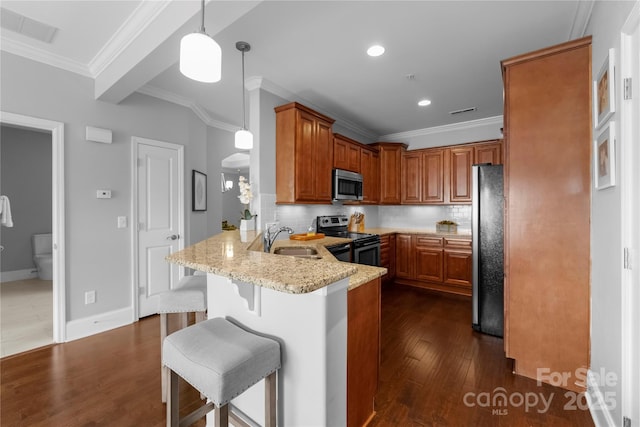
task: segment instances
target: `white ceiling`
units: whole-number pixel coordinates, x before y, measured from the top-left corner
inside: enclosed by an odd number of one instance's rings
[[[235,41],[248,41],[253,48],[245,55],[247,83],[259,82],[268,90],[306,104],[337,119],[343,125],[371,140],[388,135],[502,115],[502,86],[500,60],[583,36],[593,1],[217,1],[209,1],[206,8],[206,29],[223,48],[223,76],[220,82],[212,84],[193,82],[178,72],[178,46],[181,35],[198,30],[200,1],[82,1],[18,1],[2,0],[1,7],[59,28],[50,45],[2,28],[1,49],[92,77],[96,80],[96,98],[117,103],[136,90],[191,107],[208,123],[232,130],[241,124],[241,54],[235,48]],[[373,43],[384,44],[387,53],[377,58],[368,57],[364,51]],[[452,116],[448,112],[474,106],[478,111]],[[417,107],[417,100],[428,97],[433,103],[427,107]]]

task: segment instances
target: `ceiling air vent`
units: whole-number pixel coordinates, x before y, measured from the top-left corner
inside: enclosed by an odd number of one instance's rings
[[[6,29],[43,42],[51,43],[56,32],[57,32],[57,28],[30,18],[2,7],[0,11],[1,13],[0,26]]]
[[[471,108],[466,108],[449,112],[450,115],[455,115],[470,112],[477,111],[477,107],[469,107]]]

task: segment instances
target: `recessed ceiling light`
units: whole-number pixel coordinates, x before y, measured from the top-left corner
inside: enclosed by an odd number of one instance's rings
[[[427,99],[423,99],[418,102],[419,107],[420,106],[427,106],[431,104],[431,101]]]
[[[370,56],[375,57],[380,56],[385,52],[385,48],[383,46],[379,45],[373,45],[367,49],[367,54]]]

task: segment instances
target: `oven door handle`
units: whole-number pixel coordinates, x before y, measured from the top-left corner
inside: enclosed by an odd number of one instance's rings
[[[334,251],[351,250],[350,243],[349,243],[345,244],[340,246],[336,245],[328,247],[328,248],[330,251]]]

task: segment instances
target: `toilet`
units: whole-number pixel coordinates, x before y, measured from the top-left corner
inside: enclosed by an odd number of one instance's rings
[[[52,253],[52,233],[47,234],[34,234],[32,237],[33,259],[37,269],[39,279],[44,280],[52,280],[53,276]]]

